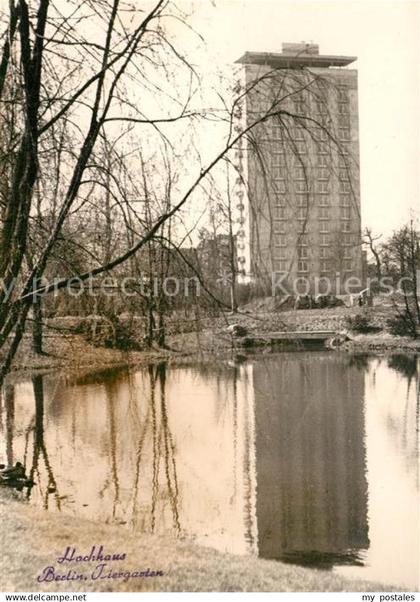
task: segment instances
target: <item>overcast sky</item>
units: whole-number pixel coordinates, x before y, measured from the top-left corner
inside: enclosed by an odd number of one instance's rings
[[[232,63],[247,50],[274,52],[281,51],[282,42],[312,41],[320,45],[320,53],[358,56],[358,61],[352,65],[359,71],[359,102],[361,169],[361,197],[363,226],[371,226],[377,232],[389,233],[410,218],[410,213],[419,210],[420,104],[420,44],[419,39],[420,5],[418,1],[396,0],[388,1],[376,0],[194,0],[193,25],[205,38],[208,51],[205,59],[201,52],[196,55],[197,62],[208,61],[208,65]]]

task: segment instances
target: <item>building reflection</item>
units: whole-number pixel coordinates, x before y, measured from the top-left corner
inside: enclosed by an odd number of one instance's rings
[[[265,558],[274,558],[307,564],[326,566],[336,563],[362,563],[361,551],[368,547],[367,492],[364,429],[364,373],[358,369],[348,369],[348,359],[341,357],[327,357],[323,354],[313,354],[303,362],[301,354],[284,354],[281,363],[272,358],[255,364],[253,374],[255,400],[257,464],[257,514],[259,555]]]

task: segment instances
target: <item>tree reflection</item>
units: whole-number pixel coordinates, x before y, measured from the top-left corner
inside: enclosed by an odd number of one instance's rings
[[[368,372],[370,365],[370,361],[373,357],[372,354],[366,353],[361,353],[359,354],[355,354],[350,356],[348,363],[349,368],[356,368],[361,371]]]
[[[141,372],[142,377],[137,381],[138,373],[127,371],[107,374],[107,378],[102,379],[106,403],[106,441],[105,450],[106,466],[107,477],[98,495],[103,498],[107,492],[111,510],[109,519],[121,523],[131,521],[133,525],[140,523],[140,530],[154,532],[161,526],[163,517],[169,509],[172,526],[176,533],[180,533],[179,496],[175,444],[169,421],[166,394],[166,365],[161,363],[156,365],[151,365]],[[141,383],[142,389],[137,388]],[[112,493],[108,490],[112,486]]]
[[[8,466],[12,466],[14,461],[13,446],[14,429],[15,415],[15,403],[14,386],[9,384],[5,384],[4,389],[4,400],[6,416],[6,458]]]
[[[172,523],[176,533],[180,532],[181,528],[179,514],[179,494],[176,461],[176,454],[174,441],[169,422],[166,395],[166,364],[162,363],[156,365],[150,365],[147,370],[149,396],[146,415],[140,428],[136,456],[133,490],[132,517],[133,521],[137,521],[138,509],[137,505],[142,462],[146,455],[144,451],[145,446],[149,443],[151,452],[151,489],[150,512],[150,529],[152,533],[156,530],[157,525],[159,501],[168,501],[172,517]],[[143,463],[143,481],[146,481],[149,468],[146,463]]]
[[[413,355],[401,354],[394,354],[389,357],[387,362],[389,367],[404,376],[408,379],[409,383],[411,383],[412,379],[416,377],[417,373],[417,356]]]
[[[118,402],[118,393],[115,389],[116,384],[114,380],[107,380],[105,384],[106,399],[109,421],[109,443],[110,465],[111,477],[114,487],[114,494],[112,508],[112,517],[115,521],[117,508],[120,499],[120,489],[117,458],[117,431],[115,413],[115,407]]]
[[[26,487],[26,496],[28,500],[31,496],[31,492],[36,478],[43,502],[43,506],[48,509],[50,494],[54,493],[57,507],[60,510],[60,500],[57,489],[57,484],[47,450],[44,438],[44,403],[43,376],[37,375],[32,378],[32,384],[35,412],[24,435],[24,447],[22,456],[16,466],[22,466],[22,476],[8,479],[3,484],[21,491]],[[15,385],[6,382],[3,390],[4,406],[6,416],[5,423],[6,459],[9,467],[13,467],[15,454],[14,449],[15,438],[19,435],[15,429],[15,405],[16,389]],[[42,458],[47,477],[47,482],[45,488],[42,487],[42,479],[40,467],[40,458]],[[28,459],[31,440],[32,434],[32,456],[30,462]],[[28,476],[25,475],[30,463]]]
[[[29,476],[31,481],[34,481],[35,476],[37,477],[40,491],[43,501],[44,508],[48,510],[50,494],[53,494],[57,509],[61,511],[61,503],[57,483],[48,454],[44,436],[44,384],[42,375],[37,375],[32,378],[33,391],[35,404],[35,413],[34,426],[32,427],[33,435],[33,450],[32,461]],[[42,458],[46,472],[47,479],[46,489],[42,490],[42,481],[40,467],[40,458]],[[27,496],[29,500],[31,493],[31,488],[28,488]]]

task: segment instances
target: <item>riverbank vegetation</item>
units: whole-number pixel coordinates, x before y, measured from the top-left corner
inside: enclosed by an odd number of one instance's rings
[[[150,362],[165,361],[178,364],[192,360],[222,360],[245,354],[250,357],[255,353],[278,351],[280,347],[268,345],[256,347],[243,343],[272,332],[330,331],[340,335],[336,352],[367,352],[396,353],[401,352],[416,353],[420,352],[420,343],[411,337],[394,335],[389,331],[388,322],[394,311],[392,306],[378,306],[373,308],[345,307],[299,311],[292,310],[280,312],[273,311],[273,299],[261,300],[245,312],[221,314],[201,319],[197,330],[195,318],[167,323],[167,344],[164,348],[157,346],[145,346],[142,340],[143,333],[141,316],[136,320],[130,319],[131,324],[139,324],[135,329],[131,325],[130,338],[136,343],[126,350],[105,345],[98,326],[96,339],[90,335],[80,334],[80,325],[85,323],[83,318],[72,317],[49,319],[44,324],[43,353],[34,352],[31,332],[24,336],[21,345],[12,365],[12,372],[56,369],[74,371],[88,368],[97,369],[109,366],[124,365],[143,365]]]

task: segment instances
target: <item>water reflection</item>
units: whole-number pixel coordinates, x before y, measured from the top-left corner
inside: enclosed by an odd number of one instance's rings
[[[318,355],[309,362],[303,362],[297,353],[287,357],[279,364],[275,357],[257,365],[254,370],[255,409],[256,417],[258,494],[257,499],[257,511],[260,555],[267,558],[277,558],[325,567],[340,563],[361,563],[361,551],[368,549],[367,486],[365,465],[364,400],[364,377],[362,371],[348,368],[347,358]]]
[[[15,407],[15,394],[14,387],[8,384],[6,384],[4,388],[4,396],[5,419],[5,434],[6,448],[5,453],[8,467],[13,465],[13,449],[14,429]],[[3,425],[3,419],[2,421],[2,427]]]
[[[11,465],[22,458],[34,487],[26,493],[32,504],[128,526],[141,532],[166,533],[193,538],[198,542],[221,550],[328,568],[362,577],[415,587],[418,582],[419,543],[418,476],[419,427],[418,362],[417,358],[399,355],[386,359],[315,352],[309,353],[284,353],[241,363],[170,368],[161,363],[139,370],[110,370],[67,379],[62,376],[36,376],[31,380],[4,387],[0,423],[3,436],[0,460]]]

